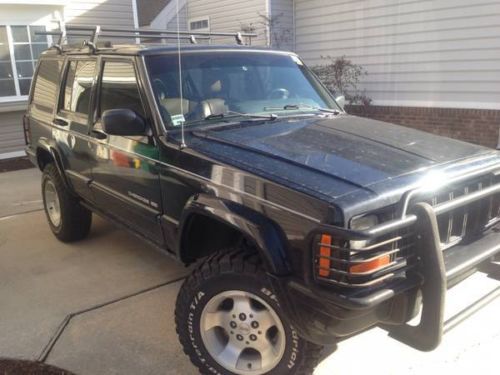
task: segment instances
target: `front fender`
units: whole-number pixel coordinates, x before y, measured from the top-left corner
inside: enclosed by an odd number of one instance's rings
[[[246,239],[255,244],[266,266],[267,271],[276,275],[287,275],[290,271],[290,267],[287,261],[286,252],[286,237],[280,227],[275,223],[263,215],[249,208],[234,202],[223,200],[219,198],[203,194],[191,198],[186,204],[180,222],[180,241],[179,246],[180,258],[184,259],[182,252],[184,238],[185,228],[191,218],[195,215],[204,215],[223,223],[242,233]]]

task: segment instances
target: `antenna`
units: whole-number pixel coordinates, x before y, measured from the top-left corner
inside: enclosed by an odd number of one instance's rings
[[[181,125],[181,144],[180,146],[181,150],[187,147],[185,142],[184,125],[185,121],[184,116],[183,90],[182,75],[182,60],[181,55],[180,26],[179,17],[180,19],[179,10],[179,0],[176,0],[176,12],[177,34],[178,59],[179,77],[179,84],[180,104],[182,119],[180,123]]]

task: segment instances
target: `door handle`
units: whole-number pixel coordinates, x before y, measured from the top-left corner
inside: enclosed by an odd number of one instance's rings
[[[107,134],[101,131],[97,130],[92,130],[91,132],[91,136],[99,140],[105,140],[107,138]]]
[[[53,121],[54,124],[60,126],[68,126],[69,122],[64,119],[60,118],[55,118]]]

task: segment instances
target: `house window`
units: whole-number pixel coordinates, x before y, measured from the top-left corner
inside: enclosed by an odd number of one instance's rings
[[[190,31],[205,32],[209,32],[210,29],[209,18],[198,18],[194,19],[190,19],[189,24]]]
[[[8,25],[6,26],[0,26],[0,100],[27,96],[28,94],[37,60],[42,51],[48,48],[48,43],[47,36],[35,35],[36,31],[45,31],[45,26]]]

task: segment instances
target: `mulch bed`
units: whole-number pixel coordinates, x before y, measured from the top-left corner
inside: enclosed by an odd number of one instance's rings
[[[0,173],[3,172],[13,171],[18,170],[25,169],[34,168],[34,166],[27,157],[18,157],[20,158],[16,158],[0,160]]]
[[[3,375],[73,375],[73,373],[53,366],[47,365],[41,362],[30,361],[24,360],[4,359],[0,359],[0,374]]]

